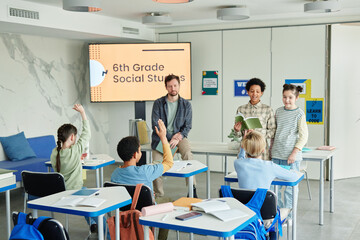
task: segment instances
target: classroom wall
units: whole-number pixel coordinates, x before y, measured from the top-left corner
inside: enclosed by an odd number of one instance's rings
[[[90,144],[90,152],[97,153],[109,153],[109,117],[107,104],[90,104],[88,65],[88,53],[87,44],[82,41],[69,40],[17,34],[0,33],[0,70],[1,74],[0,81],[0,136],[8,136],[24,131],[26,137],[32,137],[51,134],[56,138],[57,128],[64,123],[72,123],[81,130],[81,115],[71,109],[75,103],[83,103],[91,125],[92,137]]]
[[[159,34],[159,41],[164,42],[169,41],[192,42],[192,78],[193,98],[192,102],[193,110],[193,129],[188,137],[193,141],[230,142],[227,136],[233,126],[233,120],[237,107],[248,102],[249,97],[234,97],[234,80],[245,80],[254,77],[259,77],[266,83],[267,87],[261,101],[272,106],[274,110],[282,105],[281,96],[282,86],[286,79],[312,79],[313,85],[312,89],[313,97],[324,97],[325,75],[325,25],[314,26],[269,28],[209,31],[164,34]],[[201,96],[202,72],[211,70],[219,70],[219,93],[215,96]],[[324,144],[324,125],[308,126],[311,132],[308,146],[318,146]],[[217,171],[223,171],[223,162],[221,158],[212,156],[210,170]],[[309,172],[310,178],[318,178],[318,165],[309,163]],[[229,170],[233,170],[233,158],[229,158]],[[305,99],[299,99],[299,106],[304,109]],[[202,157],[196,155],[197,159]]]
[[[360,119],[360,110],[358,102],[360,97],[360,89],[359,85],[360,73],[360,26],[350,25],[332,25],[331,30],[331,68],[330,77],[331,75],[330,92],[331,96],[330,101],[330,145],[335,145],[338,149],[334,157],[334,178],[347,178],[360,176],[360,164],[358,152],[359,147]]]

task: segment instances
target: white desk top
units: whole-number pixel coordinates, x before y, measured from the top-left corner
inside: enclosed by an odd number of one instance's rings
[[[204,142],[190,141],[191,149],[192,152],[196,154],[205,154],[218,155],[237,156],[239,152],[238,150],[232,150],[228,149],[228,147],[227,143],[221,142]],[[304,152],[302,153],[304,161],[305,160],[314,161],[325,160],[331,157],[335,154],[336,150],[336,149],[331,151],[321,150],[316,150],[316,147],[310,147],[308,148],[313,150],[311,151]],[[151,144],[141,145],[142,150],[147,151],[151,151]]]
[[[54,212],[66,213],[68,214],[84,216],[91,217],[95,217],[111,211],[124,206],[131,204],[132,200],[125,187],[119,186],[120,187],[99,188],[99,195],[91,197],[105,199],[106,201],[98,207],[77,207],[57,206],[53,206],[60,198],[65,197],[70,195],[77,190],[69,190],[54,194],[34,200],[28,202],[28,208]]]
[[[140,217],[140,224],[148,226],[163,228],[167,229],[178,230],[184,232],[191,232],[197,234],[208,235],[222,237],[227,237],[231,236],[248,225],[255,215],[255,213],[237,200],[233,198],[220,198],[226,200],[230,207],[235,209],[239,209],[247,214],[245,217],[230,221],[224,222],[213,216],[205,213],[200,217],[183,221],[175,219],[176,216],[186,213],[182,211],[173,211],[169,213],[158,214],[152,216]],[[161,221],[164,215],[169,214],[165,221]]]
[[[96,169],[101,168],[108,165],[115,163],[115,159],[106,154],[91,154],[88,160],[84,160],[84,164],[83,162],[82,167],[84,169]],[[48,161],[44,163],[46,164],[45,165],[52,168],[51,161]]]
[[[204,164],[196,160],[188,160],[186,161],[182,161],[180,162],[185,162],[190,164],[192,165],[188,165],[184,168],[178,171],[171,171],[171,169],[163,174],[163,176],[183,177],[189,177],[197,174],[203,172],[207,171],[208,167]]]

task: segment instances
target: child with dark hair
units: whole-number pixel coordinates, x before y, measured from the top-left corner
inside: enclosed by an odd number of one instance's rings
[[[271,140],[274,138],[275,128],[276,127],[274,113],[271,107],[261,102],[261,98],[265,90],[266,86],[262,80],[258,78],[251,78],[247,83],[245,87],[250,98],[249,102],[247,104],[239,106],[235,114],[242,113],[245,118],[252,117],[257,117],[260,121],[263,128],[254,129],[265,137],[266,144],[265,150],[262,154],[262,160],[271,160],[269,154],[269,148]],[[234,124],[234,130],[240,138],[245,134],[241,131],[241,127],[239,122]]]
[[[57,147],[53,150],[50,158],[53,169],[57,172],[61,173],[64,177],[65,182],[65,186],[67,190],[75,190],[83,188],[83,183],[82,170],[81,157],[85,150],[85,148],[88,144],[91,136],[90,126],[86,116],[85,110],[81,104],[75,104],[73,109],[81,114],[82,120],[82,132],[77,142],[76,139],[77,131],[76,127],[71,124],[65,124],[60,127],[57,132]],[[90,234],[88,239],[93,239],[97,238],[97,217],[89,218],[85,218],[90,226]]]
[[[156,134],[158,135],[162,143],[164,152],[163,157],[162,163],[152,165],[148,165],[136,166],[136,164],[140,159],[142,154],[141,151],[141,147],[139,141],[136,137],[130,136],[124,138],[118,143],[117,150],[119,157],[124,161],[124,165],[114,170],[111,176],[111,181],[114,182],[124,184],[137,184],[142,183],[149,187],[153,190],[152,181],[161,176],[165,172],[171,168],[173,164],[173,157],[171,152],[170,145],[166,137],[166,128],[162,120],[159,118],[158,123],[159,128],[155,127]]]
[[[140,143],[137,137],[129,136],[124,138],[118,143],[117,150],[119,157],[124,161],[124,165],[114,170],[111,176],[111,181],[117,183],[135,185],[141,183],[149,187],[153,192],[153,181],[161,176],[173,166],[173,157],[171,152],[170,145],[167,139],[166,134],[167,130],[165,125],[161,119],[157,121],[159,128],[155,127],[155,131],[163,145],[163,160],[161,163],[149,165],[136,166],[136,164],[140,159],[142,155]],[[167,229],[159,229],[158,239],[163,240],[167,239],[168,231]]]
[[[77,128],[71,124],[65,124],[60,127],[57,132],[57,147],[53,150],[50,158],[52,166],[55,171],[60,173],[64,176],[66,189],[68,190],[77,189],[81,189],[83,186],[82,171],[81,156],[84,152],[86,147],[89,142],[91,135],[89,122],[88,121],[83,106],[79,104],[75,104],[73,109],[81,114],[83,124],[82,128],[82,132],[78,141],[76,142]]]
[[[283,87],[283,98],[282,98],[284,106],[277,109],[275,114],[276,124],[277,126],[274,140],[271,149],[272,161],[275,163],[299,172],[300,164],[302,160],[302,149],[305,145],[308,139],[308,130],[304,111],[297,106],[296,102],[299,98],[299,94],[304,89],[300,86],[296,86],[291,84],[284,84]],[[286,187],[284,194],[284,204],[281,198],[281,191],[279,191],[279,196],[278,196],[280,208],[286,207],[287,208],[292,208],[292,191],[290,187]]]

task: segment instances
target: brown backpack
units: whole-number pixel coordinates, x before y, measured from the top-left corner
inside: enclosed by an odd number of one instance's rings
[[[141,188],[143,184],[137,184],[135,190],[132,200],[131,209],[126,211],[120,212],[120,239],[125,240],[144,240],[144,233],[143,226],[139,222],[139,217],[142,216],[140,211],[135,209],[139,196]],[[109,218],[108,217],[107,222],[109,229],[111,240],[115,240],[115,216],[113,216]],[[151,230],[149,230],[149,239],[154,240],[154,236]]]

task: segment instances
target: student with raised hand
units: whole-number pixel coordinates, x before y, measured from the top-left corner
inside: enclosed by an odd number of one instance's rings
[[[114,170],[111,176],[111,181],[117,183],[134,185],[142,183],[147,186],[153,191],[153,181],[161,176],[173,166],[173,157],[171,152],[170,145],[167,139],[166,134],[167,130],[165,124],[160,118],[157,122],[159,127],[155,126],[155,130],[162,143],[164,152],[162,163],[148,165],[136,166],[136,164],[140,159],[142,155],[140,143],[137,137],[131,136],[126,137],[120,140],[117,147],[117,151],[120,158],[124,161],[124,165]],[[163,240],[167,239],[168,231],[167,229],[159,229],[158,239]]]
[[[77,190],[83,188],[82,165],[81,161],[81,157],[85,150],[85,148],[88,144],[91,137],[91,134],[89,122],[87,119],[85,111],[81,104],[75,104],[73,108],[75,111],[79,112],[82,118],[82,132],[77,142],[76,139],[77,129],[74,125],[70,124],[64,124],[58,129],[57,134],[57,147],[53,150],[50,158],[53,169],[57,172],[61,173],[64,177],[65,182],[65,186],[67,190]],[[88,239],[97,239],[97,217],[89,218],[85,218],[90,226],[90,234]]]
[[[298,174],[294,171],[289,171],[270,161],[266,161],[261,158],[266,146],[265,139],[262,134],[255,131],[250,130],[245,132],[242,141],[240,151],[238,158],[234,162],[234,166],[237,173],[238,180],[238,184],[240,188],[251,189],[255,189],[259,188],[270,189],[271,182],[276,178],[288,181],[294,181],[298,179]]]
[[[81,114],[82,120],[82,132],[80,136],[78,141],[76,141],[77,129],[74,125],[70,124],[64,124],[58,129],[57,134],[57,147],[53,150],[50,158],[52,166],[55,171],[60,173],[64,176],[66,189],[68,190],[77,189],[81,189],[83,186],[82,170],[81,157],[85,150],[85,148],[88,144],[91,137],[90,126],[85,113],[83,106],[79,104],[75,104],[73,109]]]
[[[277,109],[275,115],[276,123],[277,127],[274,140],[271,149],[272,161],[275,163],[294,170],[299,171],[300,163],[302,160],[302,149],[305,145],[308,139],[308,130],[304,111],[297,106],[296,102],[299,98],[299,94],[304,89],[300,86],[296,86],[291,84],[284,84],[283,87],[283,98],[282,98],[284,106]],[[292,208],[292,191],[290,187],[286,187],[284,194],[284,203],[281,198],[281,192],[280,190],[278,198],[280,207]],[[298,188],[296,194],[297,196]]]
[[[275,130],[276,127],[274,113],[271,107],[261,102],[261,98],[265,90],[266,86],[264,82],[258,78],[251,78],[246,84],[246,89],[250,99],[248,103],[239,107],[236,112],[236,114],[241,112],[245,118],[252,117],[257,117],[260,121],[263,128],[255,130],[259,132],[265,137],[266,143],[265,151],[262,155],[262,159],[267,160],[271,160],[269,148],[272,139],[274,138]],[[240,123],[235,123],[234,128],[235,132],[237,132],[239,137],[244,134],[240,131],[241,127]]]
[[[164,153],[162,162],[157,164],[149,165],[136,166],[136,164],[140,159],[142,154],[141,149],[140,143],[137,137],[129,136],[124,138],[118,143],[117,150],[119,157],[124,161],[124,165],[114,170],[111,176],[111,181],[116,183],[136,185],[137,184],[142,183],[149,187],[153,190],[152,184],[153,180],[161,176],[173,166],[173,157],[171,152],[170,145],[166,137],[166,129],[165,125],[161,119],[159,119],[158,122],[159,127],[155,126],[155,130],[161,141],[163,146]]]

